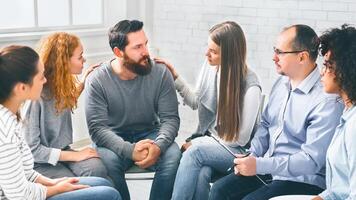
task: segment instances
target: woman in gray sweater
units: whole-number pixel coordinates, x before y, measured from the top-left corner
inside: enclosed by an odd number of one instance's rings
[[[256,74],[247,67],[246,58],[246,43],[244,34],[240,26],[234,22],[227,21],[216,25],[211,28],[208,43],[208,48],[206,52],[207,62],[204,63],[202,70],[198,79],[198,86],[196,91],[192,91],[170,64],[160,59],[155,60],[159,62],[165,63],[172,74],[175,81],[176,88],[182,97],[185,104],[189,105],[193,110],[198,109],[199,123],[197,129],[193,135],[199,135],[204,136],[207,131],[219,138],[220,142],[225,144],[235,153],[244,153],[244,147],[248,146],[255,124],[259,108],[261,96],[261,87]],[[185,199],[208,199],[212,177],[214,173],[226,175],[228,170],[233,164],[233,156],[210,137],[199,137],[193,140],[189,140],[181,147],[185,151],[181,160],[175,181],[172,199],[182,200]]]
[[[87,76],[96,66],[90,67],[85,73],[81,81],[76,76],[81,74],[85,60],[83,56],[83,47],[78,37],[67,33],[62,32],[52,34],[42,40],[39,49],[40,58],[44,64],[45,70],[45,76],[48,80],[45,85],[39,100],[31,102],[27,115],[29,119],[27,126],[26,140],[30,147],[35,159],[35,169],[41,173],[52,178],[80,176],[90,176],[107,177],[107,171],[98,154],[94,148],[86,148],[80,151],[75,151],[69,148],[69,144],[73,143],[72,138],[73,133],[72,126],[71,113],[76,106],[78,98],[84,87],[84,82]]]

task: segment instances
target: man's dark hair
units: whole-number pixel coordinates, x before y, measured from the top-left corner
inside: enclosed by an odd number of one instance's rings
[[[334,67],[335,79],[339,86],[347,95],[350,100],[354,105],[356,102],[356,29],[346,24],[345,24],[338,28],[331,29],[323,33],[323,34],[320,38],[321,44],[320,51],[323,56],[329,51],[330,51],[329,63]]]
[[[111,28],[110,29],[108,33],[109,38],[109,42],[111,49],[115,49],[113,48],[116,47],[123,51],[125,51],[124,50],[128,43],[127,36],[127,34],[132,32],[136,32],[142,29],[143,25],[143,22],[136,20],[123,20],[119,22],[113,27]]]
[[[285,30],[292,28],[295,28],[296,32],[295,38],[294,39],[291,45],[292,45],[293,51],[304,50],[308,51],[311,60],[315,62],[317,58],[318,55],[319,39],[317,35],[314,30],[310,27],[306,25],[301,24],[297,24],[286,28]]]

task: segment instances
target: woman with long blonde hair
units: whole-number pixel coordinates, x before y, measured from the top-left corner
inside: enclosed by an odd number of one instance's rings
[[[83,56],[83,47],[78,37],[72,34],[61,32],[57,32],[46,37],[40,42],[39,49],[40,60],[44,63],[45,71],[45,76],[48,81],[45,85],[39,100],[31,102],[28,112],[28,116],[29,120],[27,128],[26,140],[31,148],[35,161],[35,169],[41,173],[52,178],[79,176],[90,176],[107,177],[107,171],[98,154],[94,148],[88,147],[79,151],[72,150],[69,146],[72,142],[72,137],[73,133],[72,126],[71,113],[77,106],[78,98],[84,87],[84,83],[87,76],[96,66],[91,66],[84,74],[81,81],[77,77],[82,71],[85,60]]]
[[[175,70],[172,65],[160,59],[156,59],[157,62],[165,63],[173,76],[177,90],[183,98],[184,103],[188,105],[193,109],[198,109],[199,122],[196,132],[186,142],[181,148],[185,151],[180,163],[175,181],[172,199],[182,200],[183,199],[208,199],[213,174],[219,174],[224,175],[228,174],[227,170],[233,165],[233,156],[211,138],[206,136],[197,138],[192,140],[196,135],[203,136],[208,132],[218,138],[221,142],[226,144],[234,153],[245,153],[245,149],[248,145],[254,128],[260,103],[261,89],[257,75],[247,67],[246,56],[247,52],[246,41],[242,28],[236,23],[231,21],[227,21],[215,25],[209,30],[208,47],[206,54],[207,62],[203,65],[198,82],[198,86],[196,91],[192,91]]]

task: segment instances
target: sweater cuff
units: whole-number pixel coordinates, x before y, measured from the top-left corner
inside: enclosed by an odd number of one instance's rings
[[[272,174],[272,170],[274,169],[273,166],[273,159],[269,158],[257,157],[256,160],[256,174],[260,174],[263,175],[268,174]]]
[[[155,142],[153,143],[158,144],[156,145],[160,148],[161,154],[164,152],[165,152],[169,145],[167,143],[164,139],[157,138]]]
[[[34,170],[32,171],[32,175],[27,179],[31,182],[36,182],[37,179],[41,176],[42,176],[40,173]]]
[[[52,148],[49,156],[48,163],[54,166],[58,163],[60,157],[61,149]]]
[[[124,148],[122,149],[122,153],[124,157],[129,159],[132,160],[133,160],[133,157],[132,156],[135,144],[130,144],[132,143],[125,142],[124,144]],[[120,155],[119,153],[118,155]]]
[[[184,88],[185,84],[184,80],[180,78],[180,77],[179,75],[175,81],[175,86],[177,91],[180,91]]]

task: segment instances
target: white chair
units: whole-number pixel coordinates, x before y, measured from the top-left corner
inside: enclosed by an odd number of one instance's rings
[[[284,195],[282,196],[281,196],[270,198],[270,200],[310,200],[316,196],[310,195]]]

